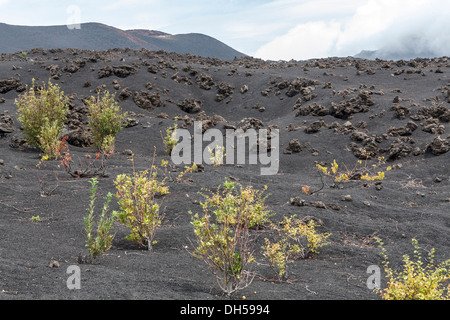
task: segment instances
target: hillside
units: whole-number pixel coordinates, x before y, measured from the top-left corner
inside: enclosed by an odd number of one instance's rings
[[[172,35],[157,31],[145,30],[123,30],[98,23],[82,23],[80,29],[70,29],[63,25],[59,26],[17,26],[0,23],[0,53],[10,53],[30,50],[34,48],[52,49],[59,48],[72,48],[86,50],[106,50],[112,48],[126,48],[135,49],[162,50],[170,52],[186,53],[200,55],[206,57],[214,57],[226,60],[230,60],[244,55],[214,38],[201,34],[186,34]]]
[[[260,250],[266,238],[277,235],[267,226],[251,231],[255,251],[254,280],[247,288],[233,295],[232,299],[263,300],[363,300],[381,299],[367,285],[369,266],[383,267],[377,237],[383,240],[392,268],[399,270],[404,254],[413,255],[412,238],[428,252],[434,247],[436,263],[450,258],[450,59],[443,58],[402,61],[365,60],[348,57],[274,63],[247,57],[227,61],[198,56],[141,49],[78,50],[72,49],[33,49],[26,53],[0,54],[0,299],[85,299],[226,300],[206,265],[192,255],[194,234],[189,212],[201,214],[204,188],[214,191],[227,180],[260,190],[266,186],[267,204],[275,223],[281,223],[284,217],[295,217],[318,223],[317,231],[330,233],[329,244],[304,259],[297,256],[288,266],[287,279],[279,281]],[[115,99],[128,115],[124,129],[118,133],[114,153],[104,161],[105,174],[100,176],[95,210],[98,215],[107,193],[118,194],[113,181],[121,174],[157,167],[171,192],[162,198],[165,214],[162,226],[157,230],[153,250],[149,251],[126,239],[129,230],[117,222],[112,229],[116,234],[110,250],[93,264],[86,264],[79,257],[86,254],[83,218],[87,215],[90,193],[89,175],[80,174],[92,160],[97,166],[96,152],[89,142],[86,99],[106,90],[115,93]],[[261,175],[262,163],[236,163],[215,166],[206,164],[178,179],[186,166],[173,164],[164,147],[162,136],[174,124],[193,132],[195,121],[203,121],[204,129],[217,128],[222,134],[227,129],[279,129],[279,150],[275,148],[277,136],[272,136],[270,154],[279,156],[273,163],[280,167],[275,175]],[[70,98],[69,119],[64,133],[68,138],[74,177],[64,170],[60,161],[48,161],[39,168],[40,151],[27,145],[23,138],[15,101],[32,82],[33,78],[40,83],[49,79],[60,86]],[[341,170],[357,168],[348,180],[337,182],[317,169],[316,164],[329,167],[335,160]],[[68,290],[68,267],[74,265],[81,269],[81,290]],[[142,31],[134,31],[121,38],[125,46],[147,41],[152,35]],[[364,171],[385,173],[384,179],[377,181],[361,180]],[[113,197],[111,209],[118,210],[117,198]],[[164,311],[166,316],[180,311],[172,308]],[[381,286],[386,288],[386,279],[382,271]],[[165,35],[161,35],[156,46],[162,46]],[[161,164],[163,160],[168,162],[167,172]],[[227,145],[226,154],[235,148]],[[205,136],[204,149],[210,143]],[[260,143],[253,150],[262,151]]]

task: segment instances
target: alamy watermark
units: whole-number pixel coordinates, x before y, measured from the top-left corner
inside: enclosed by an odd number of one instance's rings
[[[176,129],[172,135],[172,139],[178,141],[171,154],[171,160],[175,165],[196,163],[200,164],[204,163],[210,165],[212,164],[211,154],[216,154],[223,151],[223,158],[217,159],[224,164],[234,164],[241,165],[248,164],[255,165],[259,164],[261,167],[260,171],[261,175],[274,175],[278,173],[279,169],[279,129],[261,129],[257,130],[250,128],[245,131],[242,129],[225,129],[225,136],[221,130],[214,128],[202,131],[202,121],[194,121],[194,132],[193,137],[188,129]],[[203,147],[203,142],[210,142],[207,146]]]
[[[367,283],[367,288],[371,290],[380,289],[381,287],[381,270],[379,266],[375,265],[370,265],[367,269],[366,273],[370,275],[367,280],[366,285]]]
[[[66,284],[68,289],[71,290],[77,290],[81,289],[81,271],[79,266],[75,265],[70,265],[67,269],[66,273],[71,275],[67,278]]]

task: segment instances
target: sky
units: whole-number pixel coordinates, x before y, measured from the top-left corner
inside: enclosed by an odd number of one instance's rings
[[[162,31],[170,34],[203,33],[219,40],[241,52],[254,57],[269,60],[301,60],[339,56],[352,56],[363,50],[375,50],[388,47],[393,48],[401,46],[418,51],[426,49],[434,52],[440,56],[450,56],[450,0],[184,0],[101,0],[97,1],[87,0],[56,1],[52,0],[0,0],[0,22],[16,25],[38,26],[59,25],[90,22],[98,22],[125,30],[132,29],[146,29]]]

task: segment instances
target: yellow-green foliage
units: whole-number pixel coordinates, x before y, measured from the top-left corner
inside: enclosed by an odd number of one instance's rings
[[[46,120],[43,126],[41,134],[40,133],[39,138],[40,148],[44,154],[41,161],[47,160],[51,160],[56,159],[60,155],[61,147],[61,142],[59,138],[61,129],[58,125],[57,121],[50,123]]]
[[[87,217],[84,217],[84,221],[86,236],[86,240],[85,247],[89,250],[89,255],[87,258],[87,262],[91,262],[110,249],[115,235],[109,233],[116,218],[114,212],[110,215],[108,215],[110,202],[113,196],[112,193],[108,193],[99,219],[97,223],[97,229],[94,231],[94,213],[97,188],[98,188],[98,182],[96,178],[94,178],[90,181],[91,185],[91,191],[90,202],[88,210],[89,214]]]
[[[305,258],[311,253],[319,253],[318,249],[328,244],[327,239],[332,234],[328,233],[318,233],[316,229],[317,225],[312,220],[305,224],[301,219],[293,217],[284,217],[284,220],[280,226],[273,224],[272,227],[277,231],[278,241],[271,242],[268,238],[265,238],[265,245],[262,247],[264,255],[269,261],[272,268],[277,267],[278,271],[278,275],[280,279],[285,277],[287,264],[293,262],[295,258]]]
[[[225,191],[219,191],[211,196],[206,197],[206,201],[202,203],[203,215],[196,214],[192,216],[192,223],[196,240],[193,255],[205,262],[216,277],[217,282],[222,290],[228,295],[249,285],[254,277],[250,271],[251,266],[255,261],[252,246],[252,240],[249,227],[257,224],[266,219],[265,216],[264,201],[256,191],[251,188],[241,189],[234,195],[235,184],[227,181],[224,185]]]
[[[134,241],[140,245],[145,246],[150,250],[155,242],[153,241],[157,228],[162,224],[162,214],[160,211],[160,203],[157,196],[169,194],[169,188],[165,186],[164,181],[158,181],[156,172],[151,172],[147,171],[135,172],[131,176],[124,174],[118,175],[114,183],[118,191],[116,196],[121,210],[117,215],[120,222],[124,224],[130,229],[130,233],[127,238]]]
[[[208,147],[208,150],[210,154],[210,160],[213,165],[213,166],[217,166],[217,167],[222,165],[224,161],[224,157],[226,156],[225,151],[225,147],[216,146],[212,151],[212,149]]]
[[[16,103],[18,110],[18,119],[20,122],[27,142],[31,145],[42,149],[47,158],[56,158],[54,151],[60,139],[60,134],[67,119],[68,103],[68,99],[61,90],[59,86],[48,81],[48,85],[44,83],[39,87],[35,85],[35,81],[33,78],[32,85],[24,94],[19,96]]]
[[[179,141],[176,139],[175,132],[178,128],[178,124],[175,122],[174,125],[166,129],[166,134],[163,138],[163,142],[165,146],[165,150],[168,155],[171,155],[172,151]],[[175,117],[175,121],[178,121],[178,117]]]
[[[114,149],[115,138],[118,132],[122,130],[122,124],[127,114],[128,113],[122,113],[121,108],[114,99],[114,95],[110,95],[109,91],[105,91],[103,97],[91,97],[86,101],[89,111],[88,120],[89,118],[89,127],[92,133],[93,145],[100,151],[106,153],[111,153]]]
[[[412,239],[412,244],[415,248],[414,253],[414,257],[416,261],[412,261],[408,254],[403,256],[404,265],[402,270],[397,271],[389,267],[389,263],[385,248],[383,247],[383,243],[378,238],[382,251],[382,255],[384,258],[383,264],[387,279],[387,288],[383,290],[379,289],[377,291],[383,299],[388,300],[450,300],[450,284],[446,284],[450,279],[450,259],[446,261],[436,265],[434,261],[434,247],[428,254],[428,263],[424,264],[421,257],[420,248],[416,239]]]
[[[361,180],[370,181],[382,181],[385,177],[385,172],[389,171],[392,169],[389,165],[385,171],[381,170],[376,170],[386,163],[384,157],[379,157],[378,162],[373,164],[369,165],[368,160],[358,160],[354,167],[351,169],[346,168],[342,169],[342,167],[334,160],[330,167],[323,166],[319,164],[316,165],[317,169],[325,175],[333,178],[335,182],[343,182],[353,180],[357,177]],[[362,154],[366,153],[363,149]]]
[[[264,186],[263,190],[257,190],[250,186],[244,187],[235,183],[235,182],[226,181],[223,186],[223,189],[220,185],[215,193],[213,193],[209,196],[205,195],[205,201],[201,203],[204,210],[210,210],[214,212],[218,222],[224,221],[226,219],[231,223],[241,223],[240,219],[245,219],[248,223],[248,228],[253,228],[261,225],[268,224],[271,213],[263,202],[268,198],[263,196],[264,191],[268,188]]]

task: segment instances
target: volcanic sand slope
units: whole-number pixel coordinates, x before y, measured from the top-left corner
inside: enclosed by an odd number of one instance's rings
[[[269,195],[267,203],[278,222],[284,216],[312,217],[324,222],[318,231],[331,233],[330,243],[310,259],[298,260],[288,266],[290,283],[273,281],[273,272],[265,263],[255,267],[258,275],[249,287],[233,297],[244,295],[249,299],[380,299],[366,285],[369,265],[382,265],[375,237],[383,239],[393,267],[401,267],[402,254],[412,254],[411,239],[416,237],[424,250],[436,249],[436,261],[448,259],[450,234],[449,125],[449,62],[447,58],[404,61],[369,61],[350,58],[338,58],[295,62],[271,63],[247,57],[229,61],[179,54],[130,49],[101,51],[65,50],[38,50],[30,50],[25,57],[19,53],[0,56],[0,277],[0,299],[223,299],[214,278],[203,263],[190,255],[193,233],[188,211],[199,212],[202,198],[198,193],[202,188],[214,189],[231,176],[244,185],[250,184],[259,189],[267,184]],[[86,122],[82,99],[96,94],[96,90],[108,90],[115,93],[123,109],[128,112],[133,124],[118,134],[115,153],[106,163],[108,177],[100,178],[97,205],[98,210],[108,192],[115,193],[113,181],[118,174],[133,172],[128,151],[133,151],[137,170],[150,168],[156,146],[156,165],[171,158],[165,155],[161,135],[179,117],[178,125],[193,130],[192,120],[209,119],[208,125],[219,129],[246,124],[260,124],[279,127],[280,151],[279,174],[262,177],[259,165],[225,165],[218,167],[205,165],[204,171],[191,174],[192,181],[182,183],[168,182],[170,194],[165,197],[166,220],[155,236],[157,241],[153,253],[143,250],[124,238],[128,230],[115,224],[116,236],[111,249],[94,264],[81,264],[81,290],[69,290],[66,285],[68,266],[77,264],[78,254],[86,254],[83,219],[86,215],[90,193],[88,178],[72,179],[54,160],[38,171],[39,152],[23,144],[14,101],[33,79],[58,83],[67,95],[71,95],[70,149],[73,159],[95,154],[93,149],[85,146],[79,134]],[[332,188],[332,181],[324,178],[325,188],[313,194],[303,194],[301,188],[308,185],[313,192],[323,187],[315,163],[330,164],[333,160],[352,168],[362,148],[390,160],[382,169],[389,165],[393,167],[379,185],[357,181],[343,183]],[[294,138],[300,142],[301,152],[284,152]],[[258,250],[264,244],[264,229],[258,233],[255,245]],[[184,167],[178,165],[171,174],[174,178]],[[51,260],[57,260],[60,267],[49,267]],[[345,195],[350,195],[353,201],[341,201]],[[40,222],[31,222],[32,216],[40,216]],[[312,206],[320,200],[325,206]],[[259,252],[258,261],[264,263]]]
[[[88,50],[106,50],[110,48],[129,48],[136,49],[145,48],[149,50],[163,50],[171,52],[188,53],[209,57],[216,57],[222,59],[231,59],[246,55],[213,38],[203,34],[193,33],[173,35],[157,31],[147,30],[123,30],[100,23],[83,23],[78,26],[68,26],[64,25],[52,26],[19,26],[0,23],[0,53],[13,53],[17,51],[30,50],[34,48],[52,49],[57,48],[72,48]]]

